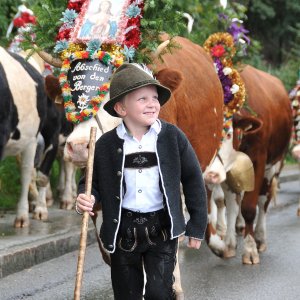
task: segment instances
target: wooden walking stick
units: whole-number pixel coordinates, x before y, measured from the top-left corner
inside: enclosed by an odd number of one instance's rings
[[[87,233],[88,229],[89,213],[86,211],[84,211],[82,219],[81,232],[79,250],[77,267],[76,280],[75,288],[74,293],[74,300],[80,300],[80,292],[82,280],[83,269],[84,261],[86,247]],[[93,168],[94,154],[96,138],[96,133],[97,127],[91,127],[90,133],[90,137],[88,154],[88,158],[86,170],[86,174],[85,193],[87,196],[91,197],[92,178],[93,172]]]

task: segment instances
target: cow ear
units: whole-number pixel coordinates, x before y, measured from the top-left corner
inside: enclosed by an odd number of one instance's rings
[[[263,125],[263,121],[258,118],[250,116],[244,116],[237,114],[235,114],[233,118],[233,127],[242,129],[245,135],[248,134],[254,134],[261,130],[261,129]]]
[[[156,79],[163,85],[167,87],[173,92],[179,87],[183,79],[183,77],[181,73],[173,69],[167,68],[161,70],[156,74],[155,75]]]
[[[62,90],[61,89],[58,78],[52,75],[49,75],[45,77],[45,86],[46,92],[49,98],[54,101],[56,105],[61,106],[63,106]]]

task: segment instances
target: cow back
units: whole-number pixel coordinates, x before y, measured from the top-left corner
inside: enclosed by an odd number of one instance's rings
[[[182,81],[179,86],[173,93],[172,98],[161,108],[160,117],[178,126],[184,131],[195,150],[203,170],[204,170],[216,153],[221,141],[221,136],[223,125],[223,93],[221,84],[215,70],[212,60],[201,47],[182,37],[176,37],[175,41],[180,45],[180,49],[176,50],[171,54],[167,54],[163,56],[164,63],[157,62],[157,71],[167,68],[173,69],[179,72],[182,77]],[[169,80],[168,76],[167,78],[158,78],[161,82],[167,86],[173,85]]]
[[[267,156],[267,162],[272,164],[282,158],[286,151],[290,141],[292,124],[292,114],[288,95],[281,81],[277,78],[267,73],[250,66],[246,66],[241,73],[241,75],[245,83],[247,95],[247,101],[252,110],[262,122],[261,128],[254,134],[245,135],[241,146],[241,150],[246,152],[255,161],[259,161],[259,153],[265,153]],[[251,116],[251,111],[244,109],[242,111],[242,115],[247,116]]]
[[[41,74],[20,56],[8,52],[4,49],[0,47],[0,75],[1,79],[0,86],[1,93],[0,95],[1,99],[0,103],[1,107],[0,140],[0,155],[15,155],[19,153],[26,147],[26,143],[31,141],[31,138],[35,138],[42,125],[42,120],[45,119],[47,104],[47,99],[45,91],[43,78]]]

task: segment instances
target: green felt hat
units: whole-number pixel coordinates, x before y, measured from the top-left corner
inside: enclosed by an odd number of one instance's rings
[[[124,63],[117,69],[112,77],[110,85],[110,98],[106,104],[104,105],[104,109],[111,115],[115,117],[119,117],[114,109],[114,105],[120,100],[127,94],[139,88],[150,85],[154,85],[157,87],[158,97],[161,106],[166,103],[169,99],[171,95],[171,91],[166,87],[160,84],[158,80],[156,80],[146,67],[135,63]]]

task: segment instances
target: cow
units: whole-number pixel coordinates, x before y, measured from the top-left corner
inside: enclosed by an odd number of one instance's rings
[[[226,177],[221,189],[218,189],[219,193],[218,198],[223,200],[225,196],[227,212],[227,231],[222,233],[223,237],[218,239],[218,242],[212,248],[213,252],[222,257],[230,257],[235,255],[236,241],[235,229],[237,218],[241,213],[245,225],[237,225],[244,226],[244,247],[242,259],[244,264],[257,264],[260,260],[258,252],[266,251],[266,213],[272,194],[272,183],[275,176],[277,176],[283,159],[287,151],[291,134],[292,122],[291,110],[288,95],[282,83],[278,78],[274,77],[269,74],[249,66],[245,66],[241,73],[242,78],[245,84],[247,94],[248,108],[242,108],[239,112],[234,114],[232,138],[237,135],[240,139],[235,144],[235,148],[248,157],[253,165],[254,169],[254,182],[253,191],[250,187],[247,191],[238,190],[233,182]],[[254,231],[254,222],[256,215],[256,206],[258,210],[257,222]],[[250,166],[249,160],[247,164],[249,170]],[[207,236],[208,240],[213,237]],[[210,240],[207,244],[211,245]]]
[[[293,111],[293,129],[292,150],[291,152],[293,156],[298,162],[299,164],[300,160],[300,143],[299,145],[300,137],[300,101],[300,78],[297,82],[296,86],[290,91],[289,96],[290,98]],[[300,197],[297,211],[297,215],[300,216]]]
[[[47,96],[44,89],[44,80],[40,73],[20,56],[16,54],[9,53],[1,47],[0,50],[0,93],[1,97],[0,106],[0,157],[1,159],[7,156],[15,156],[21,153],[21,194],[18,202],[16,218],[14,224],[17,227],[26,227],[29,223],[28,211],[29,207],[28,200],[28,191],[33,169],[35,156],[37,145],[37,137],[43,126],[47,111]],[[36,210],[44,210],[42,203],[37,203]]]

